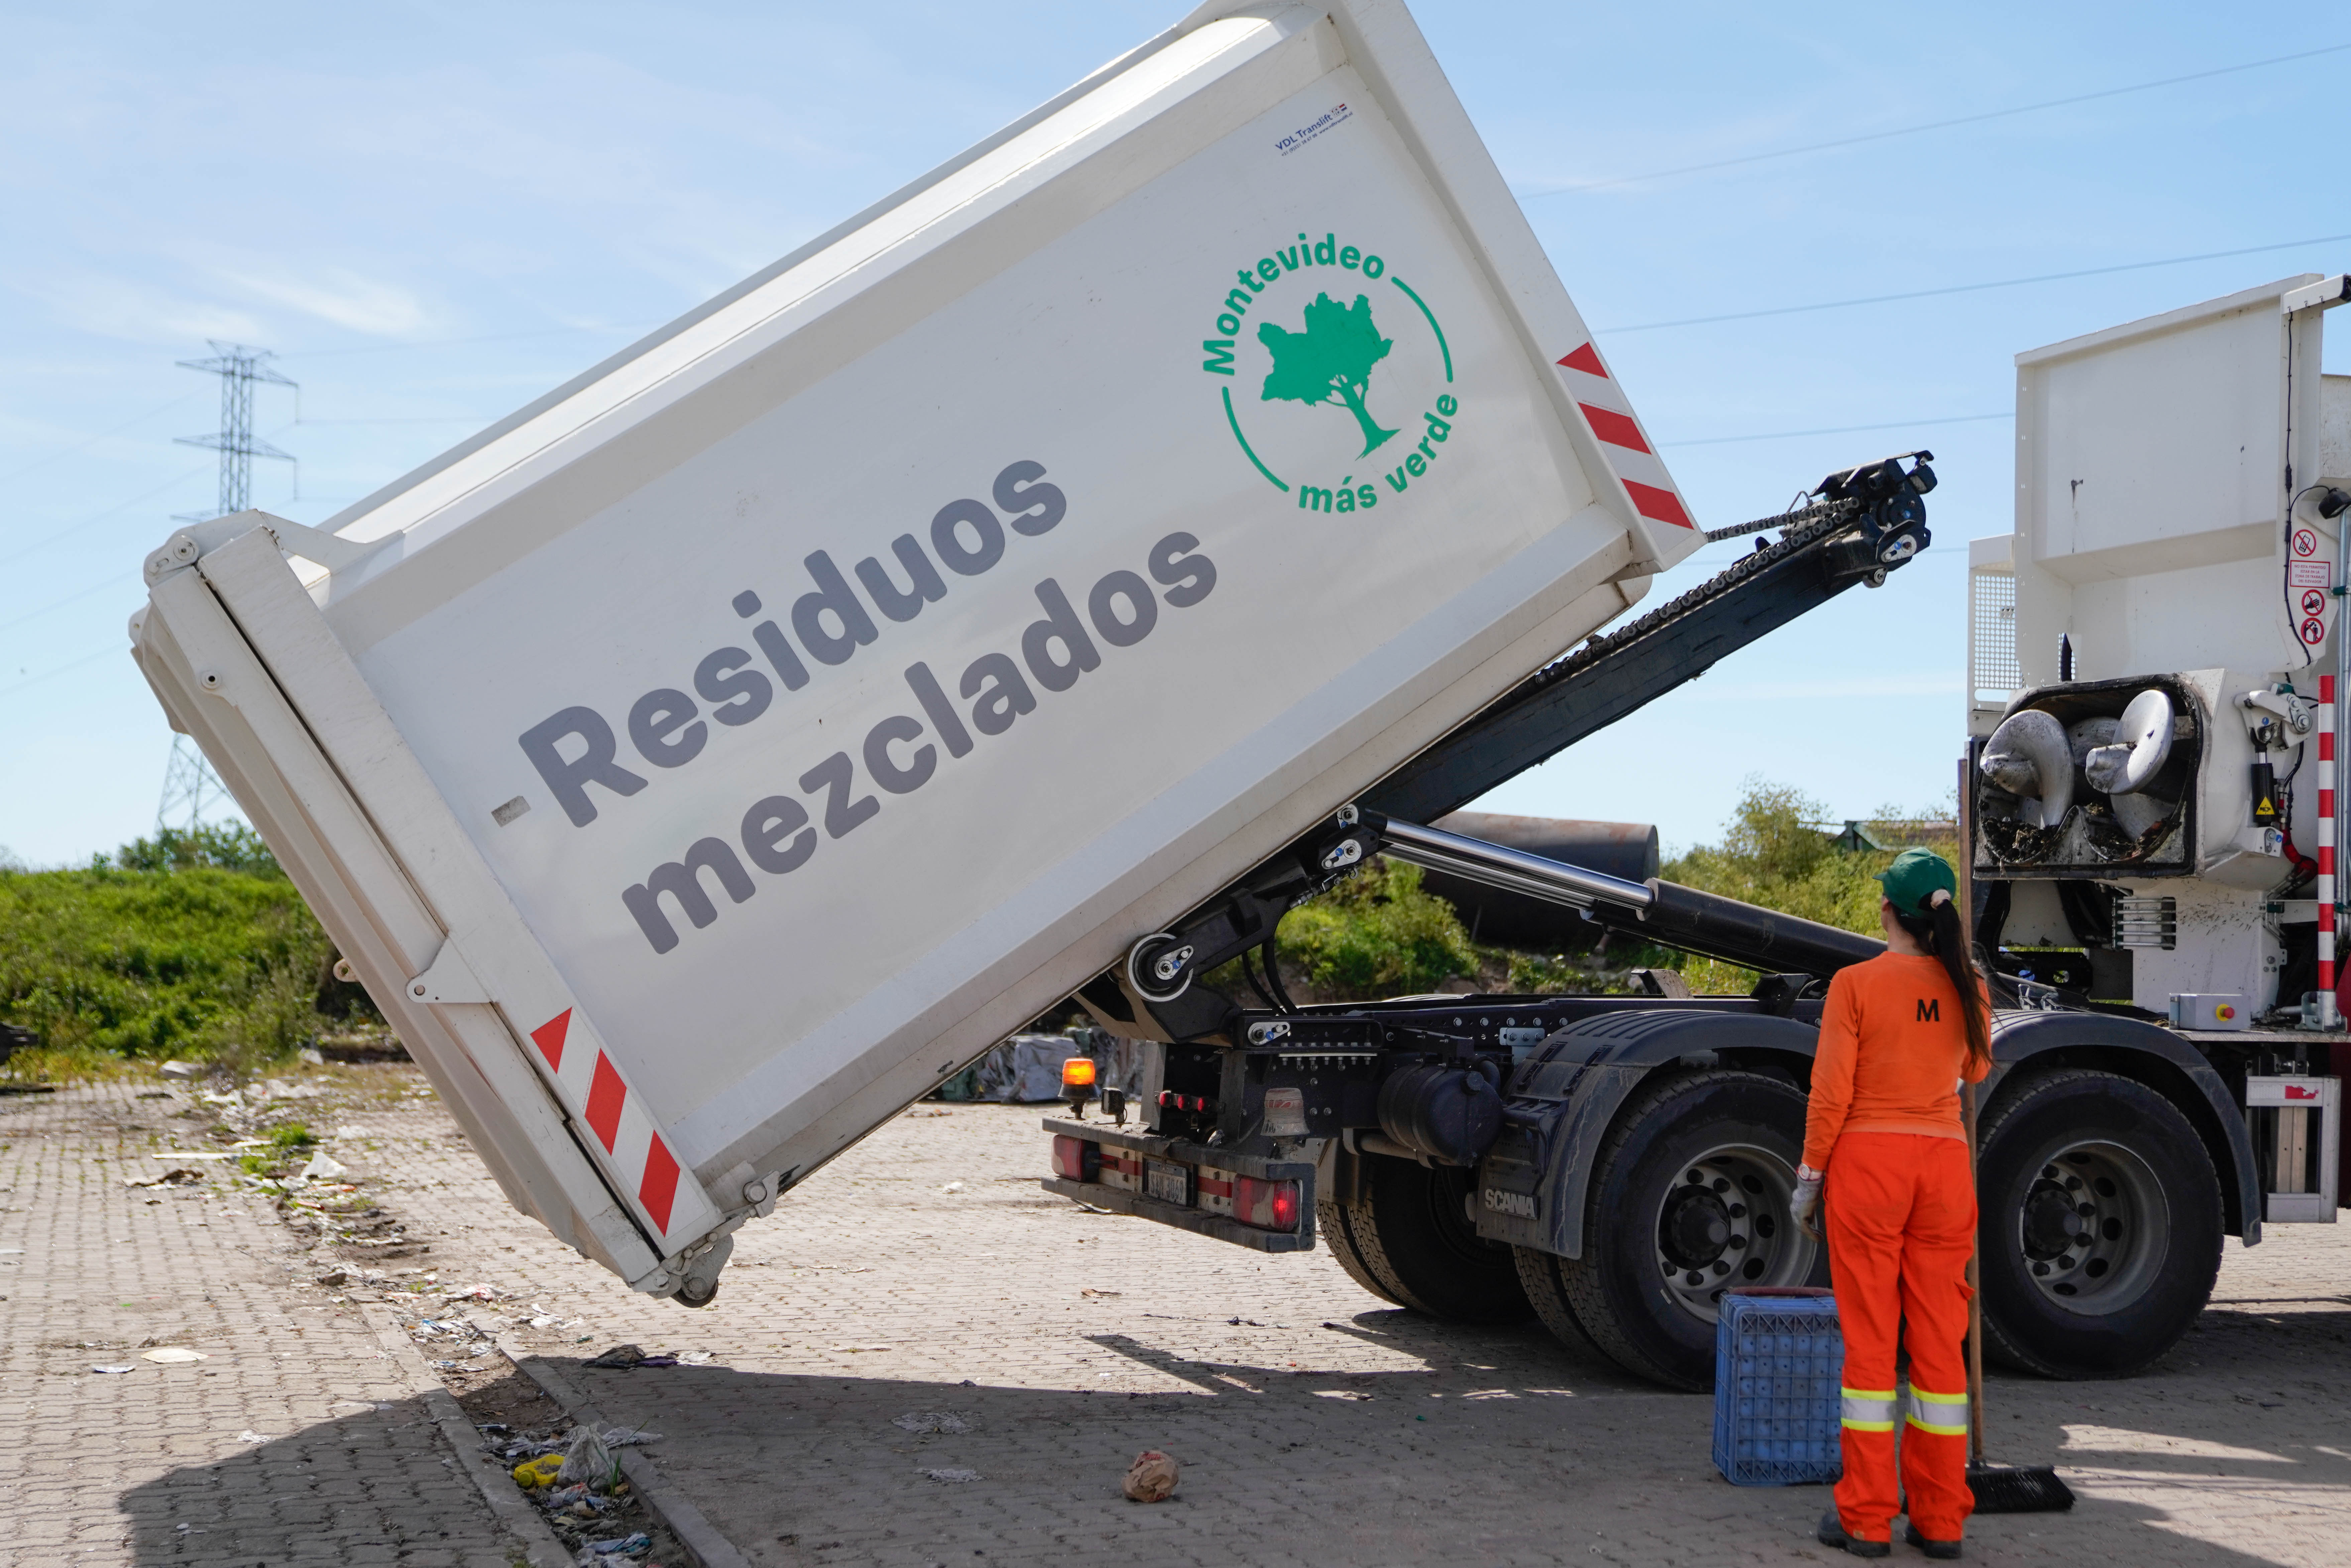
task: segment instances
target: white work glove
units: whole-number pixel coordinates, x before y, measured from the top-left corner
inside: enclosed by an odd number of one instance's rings
[[[1792,1216],[1796,1226],[1805,1234],[1817,1241],[1823,1239],[1819,1225],[1819,1212],[1823,1184],[1823,1173],[1813,1171],[1809,1166],[1800,1166],[1792,1201]]]

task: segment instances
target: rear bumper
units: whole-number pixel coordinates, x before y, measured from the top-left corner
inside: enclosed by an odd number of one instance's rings
[[[1202,1165],[1265,1179],[1298,1182],[1300,1193],[1300,1223],[1295,1231],[1269,1231],[1200,1208],[1172,1203],[1104,1183],[1078,1181],[1057,1176],[1040,1178],[1043,1189],[1101,1210],[1134,1216],[1269,1254],[1311,1251],[1314,1245],[1314,1164],[1250,1156],[1143,1132],[1132,1132],[1102,1124],[1046,1117],[1041,1125],[1050,1134],[1071,1136],[1196,1167]]]

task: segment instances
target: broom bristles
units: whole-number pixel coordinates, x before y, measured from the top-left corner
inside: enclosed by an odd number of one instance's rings
[[[2051,1467],[2008,1467],[1983,1465],[1970,1467],[1966,1473],[1967,1483],[1974,1496],[1976,1514],[2046,1512],[2070,1511],[2076,1498]]]

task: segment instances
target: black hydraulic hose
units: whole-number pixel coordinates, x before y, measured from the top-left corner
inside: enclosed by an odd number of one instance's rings
[[[1279,1009],[1285,1013],[1294,1013],[1300,1010],[1290,997],[1280,974],[1278,939],[1275,932],[1270,930],[1260,950],[1268,982],[1278,1000]]]

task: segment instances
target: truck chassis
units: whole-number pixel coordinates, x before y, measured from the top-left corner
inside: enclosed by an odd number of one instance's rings
[[[1056,1117],[1050,1192],[1272,1253],[1327,1246],[1353,1280],[1382,1299],[1443,1319],[1499,1322],[1533,1315],[1563,1342],[1593,1346],[1635,1374],[1676,1387],[1711,1385],[1717,1301],[1733,1286],[1825,1284],[1826,1253],[1789,1215],[1826,977],[1883,950],[1878,941],[1659,881],[1634,883],[1420,826],[1397,813],[1441,814],[1707,669],[1724,654],[1860,581],[1876,587],[1923,547],[1928,453],[1832,475],[1805,509],[1714,537],[1783,529],[1716,580],[1558,662],[1172,929],[1146,936],[1079,998],[1106,1028],[1149,1040],[1140,1126]],[[2001,974],[1979,1153],[1986,1351],[2010,1366],[2054,1376],[2116,1376],[2144,1367],[2175,1344],[2210,1297],[2226,1234],[2258,1243],[2268,1177],[2247,1126],[2247,1080],[2306,1070],[2312,1035],[2252,1032],[2204,1039],[2090,1007],[2076,994]],[[1298,1008],[1281,992],[1272,936],[1281,913],[1382,852],[1559,904],[1563,913],[1762,972],[1751,997],[1438,996]],[[1266,1007],[1241,1007],[1196,977],[1237,956]]]

